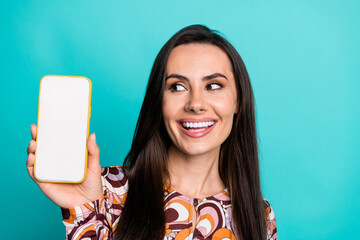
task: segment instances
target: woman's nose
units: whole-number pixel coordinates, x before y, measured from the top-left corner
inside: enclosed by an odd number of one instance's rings
[[[189,97],[188,101],[185,108],[186,108],[186,111],[193,112],[197,114],[200,113],[206,112],[207,108],[207,105],[205,100],[201,93],[202,92],[192,92]]]

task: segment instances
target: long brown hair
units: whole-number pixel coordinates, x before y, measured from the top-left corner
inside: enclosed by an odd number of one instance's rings
[[[232,221],[238,238],[260,240],[266,239],[264,211],[264,204],[260,186],[258,155],[253,93],[248,74],[244,64],[240,56],[233,46],[224,38],[217,33],[202,25],[193,25],[182,29],[173,36],[162,48],[156,58],[151,72],[145,96],[138,120],[131,148],[124,162],[125,173],[129,182],[129,188],[126,202],[115,233],[115,239],[127,240],[140,239],[163,239],[165,234],[164,195],[164,179],[169,177],[167,166],[167,150],[171,142],[164,125],[162,110],[162,101],[165,84],[165,72],[168,58],[172,49],[182,44],[197,43],[212,44],[222,49],[228,56],[231,62],[237,88],[239,112],[234,117],[232,131],[221,147],[220,156],[219,173],[225,185],[230,191],[232,210]]]

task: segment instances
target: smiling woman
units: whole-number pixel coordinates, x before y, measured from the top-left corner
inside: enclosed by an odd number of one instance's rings
[[[203,155],[203,159],[210,159],[219,155],[221,145],[229,135],[232,128],[233,118],[237,110],[237,91],[230,61],[225,52],[216,46],[209,44],[194,43],[178,46],[171,51],[167,64],[166,73],[166,85],[163,98],[163,114],[165,126],[174,146],[187,157]]]
[[[54,184],[37,182],[33,177],[32,171],[36,141],[32,140],[28,149],[29,157],[27,163],[29,174],[49,198],[62,207],[67,239],[176,239],[253,239],[257,240],[277,239],[276,221],[271,206],[261,195],[253,94],[249,78],[244,64],[240,56],[229,42],[213,31],[201,25],[193,25],[180,30],[163,46],[155,60],[138,120],[131,148],[125,160],[125,166],[100,168],[99,153],[94,134],[90,135],[88,141],[89,158],[88,175],[84,182],[79,184]],[[31,131],[33,138],[36,134],[36,126],[32,125]]]

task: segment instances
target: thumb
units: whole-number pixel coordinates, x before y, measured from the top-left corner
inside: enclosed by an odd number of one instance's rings
[[[100,150],[96,142],[96,138],[95,133],[93,133],[89,135],[87,144],[88,152],[88,164],[90,168],[100,168]]]

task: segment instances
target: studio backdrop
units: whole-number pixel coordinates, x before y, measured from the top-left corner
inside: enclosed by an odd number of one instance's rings
[[[235,47],[242,57],[249,72],[255,95],[263,195],[269,200],[274,209],[277,220],[279,239],[360,239],[360,192],[360,149],[359,144],[360,124],[360,46],[360,2],[355,0],[336,1],[332,0],[213,1],[206,0],[190,1],[135,1],[113,0],[106,1],[84,0],[75,1],[7,0],[0,2],[0,54],[1,58],[0,97],[0,162],[2,190],[1,201],[2,211],[0,221],[3,231],[0,239],[16,239],[57,240],[64,239],[65,232],[60,209],[44,196],[28,175],[25,165],[27,158],[26,150],[30,140],[30,124],[37,124],[38,101],[40,79],[47,74],[82,76],[88,77],[93,82],[90,133],[95,131],[100,149],[102,166],[121,165],[129,149],[152,65],[160,48],[175,32],[188,25],[203,24],[222,33]]]

